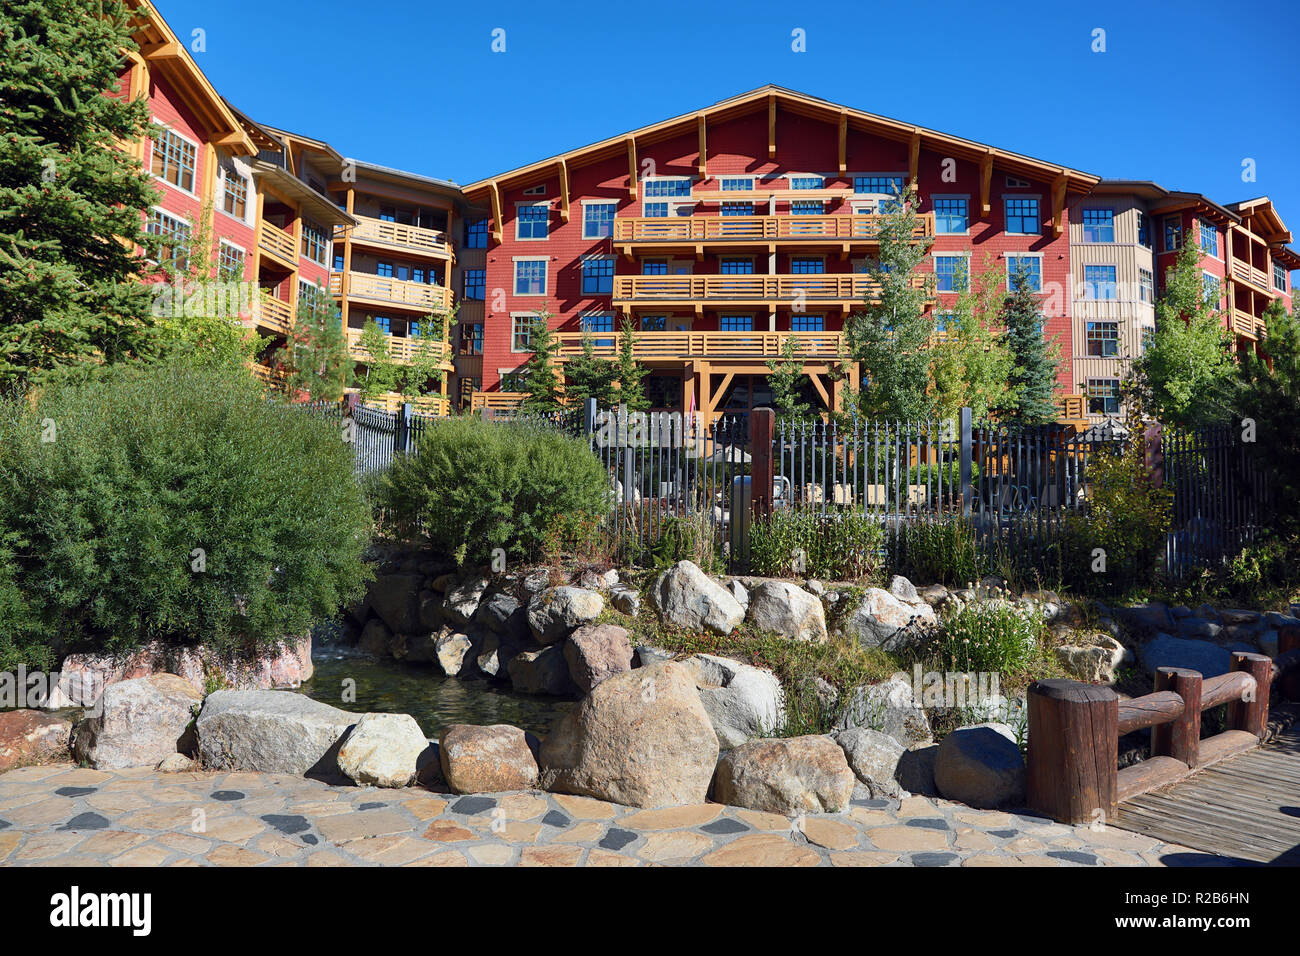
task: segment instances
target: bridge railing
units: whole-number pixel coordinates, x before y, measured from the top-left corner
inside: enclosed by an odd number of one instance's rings
[[[1154,693],[1122,701],[1111,687],[1064,680],[1037,680],[1028,689],[1027,801],[1030,809],[1066,824],[1103,824],[1114,818],[1120,802],[1177,781],[1199,769],[1257,746],[1266,735],[1270,694],[1275,679],[1288,698],[1300,696],[1300,628],[1283,628],[1279,635],[1279,655],[1275,660],[1261,654],[1233,652],[1230,672],[1207,679],[1195,670],[1173,667],[1156,668]],[[1119,770],[1118,741],[1123,735],[1151,727],[1151,757]],[[1201,722],[1204,711],[1227,704],[1227,730],[1202,740]]]

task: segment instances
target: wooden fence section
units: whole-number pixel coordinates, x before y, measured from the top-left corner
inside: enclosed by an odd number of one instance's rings
[[[688,243],[787,240],[869,241],[877,239],[886,217],[874,214],[848,215],[695,216],[619,218],[615,220],[614,242],[647,242]],[[913,237],[920,239],[933,235],[934,226],[933,213],[918,215]]]
[[[1255,748],[1266,735],[1270,692],[1276,680],[1285,692],[1292,688],[1292,676],[1300,670],[1300,629],[1290,628],[1281,636],[1277,660],[1247,652],[1233,652],[1231,672],[1209,678],[1189,669],[1158,667],[1154,693],[1121,702],[1112,688],[1066,680],[1036,681],[1028,690],[1029,731],[1027,767],[1027,798],[1030,809],[1070,825],[1114,822],[1121,803],[1180,781],[1200,769]],[[1121,736],[1151,727],[1151,756],[1122,770],[1118,769],[1118,741]],[[1204,711],[1227,704],[1227,731],[1202,739],[1201,721]]]

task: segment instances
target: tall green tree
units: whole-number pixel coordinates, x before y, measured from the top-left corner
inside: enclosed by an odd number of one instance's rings
[[[980,421],[999,411],[1009,401],[1012,358],[1001,330],[999,311],[1006,294],[1002,271],[989,256],[960,295],[947,319],[946,335],[931,347],[931,378],[933,413],[936,418],[947,421],[955,418],[962,407],[970,407],[975,420]]]
[[[368,319],[363,326],[359,341],[360,346],[368,354],[364,373],[360,375],[353,373],[354,382],[363,401],[396,390],[401,376],[400,366],[392,359],[388,334],[372,319]]]
[[[1266,522],[1293,542],[1300,540],[1300,428],[1296,427],[1300,419],[1300,304],[1290,314],[1286,312],[1280,299],[1275,299],[1265,312],[1266,336],[1264,343],[1266,358],[1250,353],[1243,356],[1238,369],[1240,388],[1234,398],[1243,440],[1255,450],[1256,459],[1271,475],[1273,522]]]
[[[1002,415],[1008,423],[1030,426],[1051,423],[1058,417],[1055,397],[1060,359],[1059,344],[1047,338],[1044,318],[1037,295],[1031,286],[1029,272],[1021,265],[1011,276],[1011,293],[1005,300],[1001,315],[1005,331],[1005,342],[1012,361],[1009,378],[1010,393]]]
[[[803,400],[804,389],[808,383],[808,376],[804,373],[800,347],[794,336],[788,336],[782,346],[780,357],[769,358],[765,363],[769,371],[768,380],[778,418],[790,421],[806,420],[811,414],[812,406]]]
[[[311,292],[300,295],[294,322],[285,344],[277,354],[277,364],[287,371],[286,386],[290,395],[306,392],[312,400],[338,401],[352,376],[355,363],[351,357],[338,308],[323,287],[317,285]]]
[[[926,352],[934,324],[926,309],[934,279],[928,275],[919,288],[913,284],[915,270],[926,259],[933,240],[913,238],[918,217],[915,188],[909,185],[886,209],[879,224],[879,255],[867,262],[867,272],[879,290],[861,312],[851,315],[845,325],[849,359],[861,365],[863,380],[857,399],[860,411],[868,417],[914,420],[927,418],[931,408],[928,393],[930,356]]]
[[[560,342],[549,326],[551,314],[543,308],[535,317],[531,327],[529,346],[532,352],[524,367],[524,389],[526,396],[522,405],[530,411],[547,412],[561,411],[564,406],[564,398],[557,368],[559,364]]]
[[[80,374],[100,365],[153,354],[156,346],[148,289],[138,281],[145,264],[135,250],[144,243],[142,212],[156,200],[154,187],[136,159],[116,147],[118,142],[138,142],[150,120],[146,104],[104,94],[118,88],[124,50],[135,50],[123,0],[105,0],[92,6],[81,0],[5,0],[0,13],[0,387],[22,388]]]
[[[635,352],[637,337],[630,320],[625,317],[622,323],[618,350],[613,370],[615,381],[613,396],[615,404],[626,406],[629,411],[646,411],[651,405],[645,393],[643,382],[649,370],[636,359]]]
[[[1197,236],[1188,235],[1172,267],[1166,274],[1164,291],[1156,303],[1156,325],[1133,369],[1136,387],[1142,391],[1145,407],[1165,424],[1192,427],[1222,422],[1228,417],[1238,382],[1231,347],[1231,335],[1227,330],[1219,307],[1220,287],[1208,295],[1200,263],[1201,253]]]
[[[402,367],[399,391],[409,400],[440,392],[446,369],[441,368],[445,355],[445,344],[451,328],[456,324],[455,309],[450,313],[431,313],[414,324],[412,331],[419,338],[408,365]]]
[[[596,398],[598,407],[608,408],[617,404],[614,398],[615,367],[612,362],[595,355],[595,337],[589,332],[585,332],[582,338],[582,353],[567,360],[564,367],[566,403],[572,408],[581,408],[589,398]]]

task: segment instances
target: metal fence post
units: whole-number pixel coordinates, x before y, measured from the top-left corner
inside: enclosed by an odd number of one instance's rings
[[[768,407],[752,410],[749,417],[752,473],[751,494],[753,514],[757,518],[770,516],[773,506],[773,460],[772,455],[774,424],[774,411]]]
[[[584,413],[582,426],[583,430],[583,435],[589,437],[594,433],[597,414],[598,414],[596,397],[588,397],[584,404]]]
[[[411,451],[411,420],[413,409],[411,403],[403,403],[398,413],[395,432],[394,450],[406,453]]]
[[[962,407],[959,413],[959,476],[962,512],[963,516],[970,516],[972,507],[972,408]]]

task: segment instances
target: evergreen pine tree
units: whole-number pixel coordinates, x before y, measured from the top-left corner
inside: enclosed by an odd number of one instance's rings
[[[532,354],[525,365],[525,376],[524,389],[527,394],[522,406],[531,411],[552,412],[563,410],[564,404],[560,379],[557,371],[560,343],[549,327],[550,313],[542,309],[536,316],[531,327],[530,346]]]
[[[781,357],[768,359],[765,363],[769,371],[768,380],[777,414],[780,419],[791,421],[800,421],[808,418],[811,411],[811,405],[803,400],[803,390],[809,379],[803,372],[803,364],[798,343],[794,336],[788,336],[782,346]]]
[[[616,405],[625,405],[629,411],[637,412],[648,410],[650,403],[644,392],[643,381],[649,370],[635,359],[636,336],[630,320],[625,318],[622,324],[618,352],[614,367],[614,373],[617,383],[614,389],[613,400]]]
[[[155,189],[137,160],[116,146],[137,141],[145,134],[149,116],[146,104],[104,94],[119,89],[124,49],[135,49],[123,0],[107,0],[93,5],[77,0],[7,0],[0,9],[0,221],[0,387],[19,388],[81,373],[97,365],[154,354],[155,342],[148,287],[137,281],[145,265],[136,248],[144,244],[142,212],[155,201]]]
[[[349,352],[340,314],[332,299],[318,284],[311,292],[300,295],[294,322],[286,341],[277,356],[277,364],[287,371],[286,385],[290,396],[305,393],[313,400],[339,401],[352,374],[354,363]]]
[[[589,398],[595,398],[599,408],[607,409],[616,404],[614,397],[614,384],[615,368],[612,362],[595,356],[595,339],[590,333],[585,332],[582,339],[582,354],[568,359],[564,367],[566,403],[572,408],[581,408]]]
[[[1008,423],[1027,426],[1051,423],[1058,417],[1055,396],[1059,363],[1059,346],[1045,337],[1045,321],[1038,299],[1029,282],[1029,273],[1022,265],[1011,277],[1011,294],[1005,301],[1001,315],[1006,330],[1004,339],[1012,361],[1009,379],[1010,388],[1004,418]]]
[[[363,326],[358,343],[368,356],[364,374],[358,376],[353,372],[354,383],[364,401],[394,391],[398,386],[401,372],[400,367],[391,359],[388,334],[372,319],[368,319]]]

